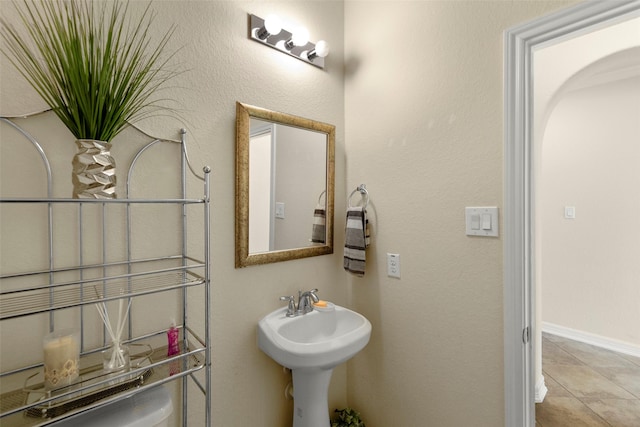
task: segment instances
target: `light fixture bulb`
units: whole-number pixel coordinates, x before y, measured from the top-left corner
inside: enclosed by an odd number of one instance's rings
[[[323,58],[327,56],[329,52],[329,45],[325,40],[320,40],[315,46],[315,48],[308,52],[306,52],[306,56],[309,61],[313,61],[317,57]]]
[[[308,30],[304,27],[300,27],[292,34],[291,41],[294,46],[303,46],[307,44],[309,39],[309,34]]]
[[[272,14],[267,17],[264,22],[264,26],[270,35],[276,35],[280,33],[282,29],[281,21],[277,15]]]
[[[329,45],[326,41],[322,40],[321,40],[316,44],[315,49],[316,55],[323,58],[327,56],[329,53]]]
[[[264,21],[262,27],[256,30],[255,34],[257,38],[263,41],[267,39],[270,35],[276,35],[280,33],[282,29],[281,23],[279,18],[275,15],[269,15]]]

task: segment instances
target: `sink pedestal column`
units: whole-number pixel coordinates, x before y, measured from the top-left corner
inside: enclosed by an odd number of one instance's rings
[[[328,389],[333,369],[317,369],[295,369],[292,371],[293,379],[294,403],[293,418],[293,427],[328,427],[330,424],[328,404]]]

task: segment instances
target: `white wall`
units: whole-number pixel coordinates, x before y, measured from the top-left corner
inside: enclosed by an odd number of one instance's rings
[[[640,234],[636,220],[640,207],[637,191],[640,186],[640,177],[637,166],[640,162],[640,80],[640,76],[582,89],[565,95],[550,115],[544,135],[540,194],[541,258],[542,321],[636,346],[640,350],[640,288],[637,281],[640,276]],[[576,206],[576,220],[563,218],[564,206]]]
[[[347,166],[346,186],[348,191],[365,182],[369,192],[373,242],[367,254],[367,273],[363,279],[350,278],[352,305],[372,320],[373,332],[370,344],[349,364],[349,403],[361,411],[368,427],[401,426],[499,426],[504,424],[503,382],[502,238],[472,238],[465,235],[464,206],[502,206],[503,86],[502,72],[503,30],[566,5],[559,2],[416,1],[412,2],[346,2],[345,11]],[[398,280],[386,277],[386,252],[401,254],[402,278]]]

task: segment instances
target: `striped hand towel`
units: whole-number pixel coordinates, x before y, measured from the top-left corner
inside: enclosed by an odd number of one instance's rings
[[[326,224],[326,213],[324,204],[318,204],[314,211],[314,218],[312,228],[312,234],[311,241],[315,243],[320,243],[324,244],[326,237],[326,232],[325,228]]]
[[[369,244],[369,231],[366,210],[361,207],[348,207],[347,214],[345,234],[344,263],[344,269],[360,277],[364,275],[365,271],[365,252],[366,248]]]

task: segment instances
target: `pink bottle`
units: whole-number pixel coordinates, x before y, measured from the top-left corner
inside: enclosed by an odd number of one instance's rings
[[[168,351],[167,355],[170,357],[176,355],[180,353],[179,338],[179,330],[175,327],[175,322],[172,319],[171,326],[167,332],[168,346]]]

